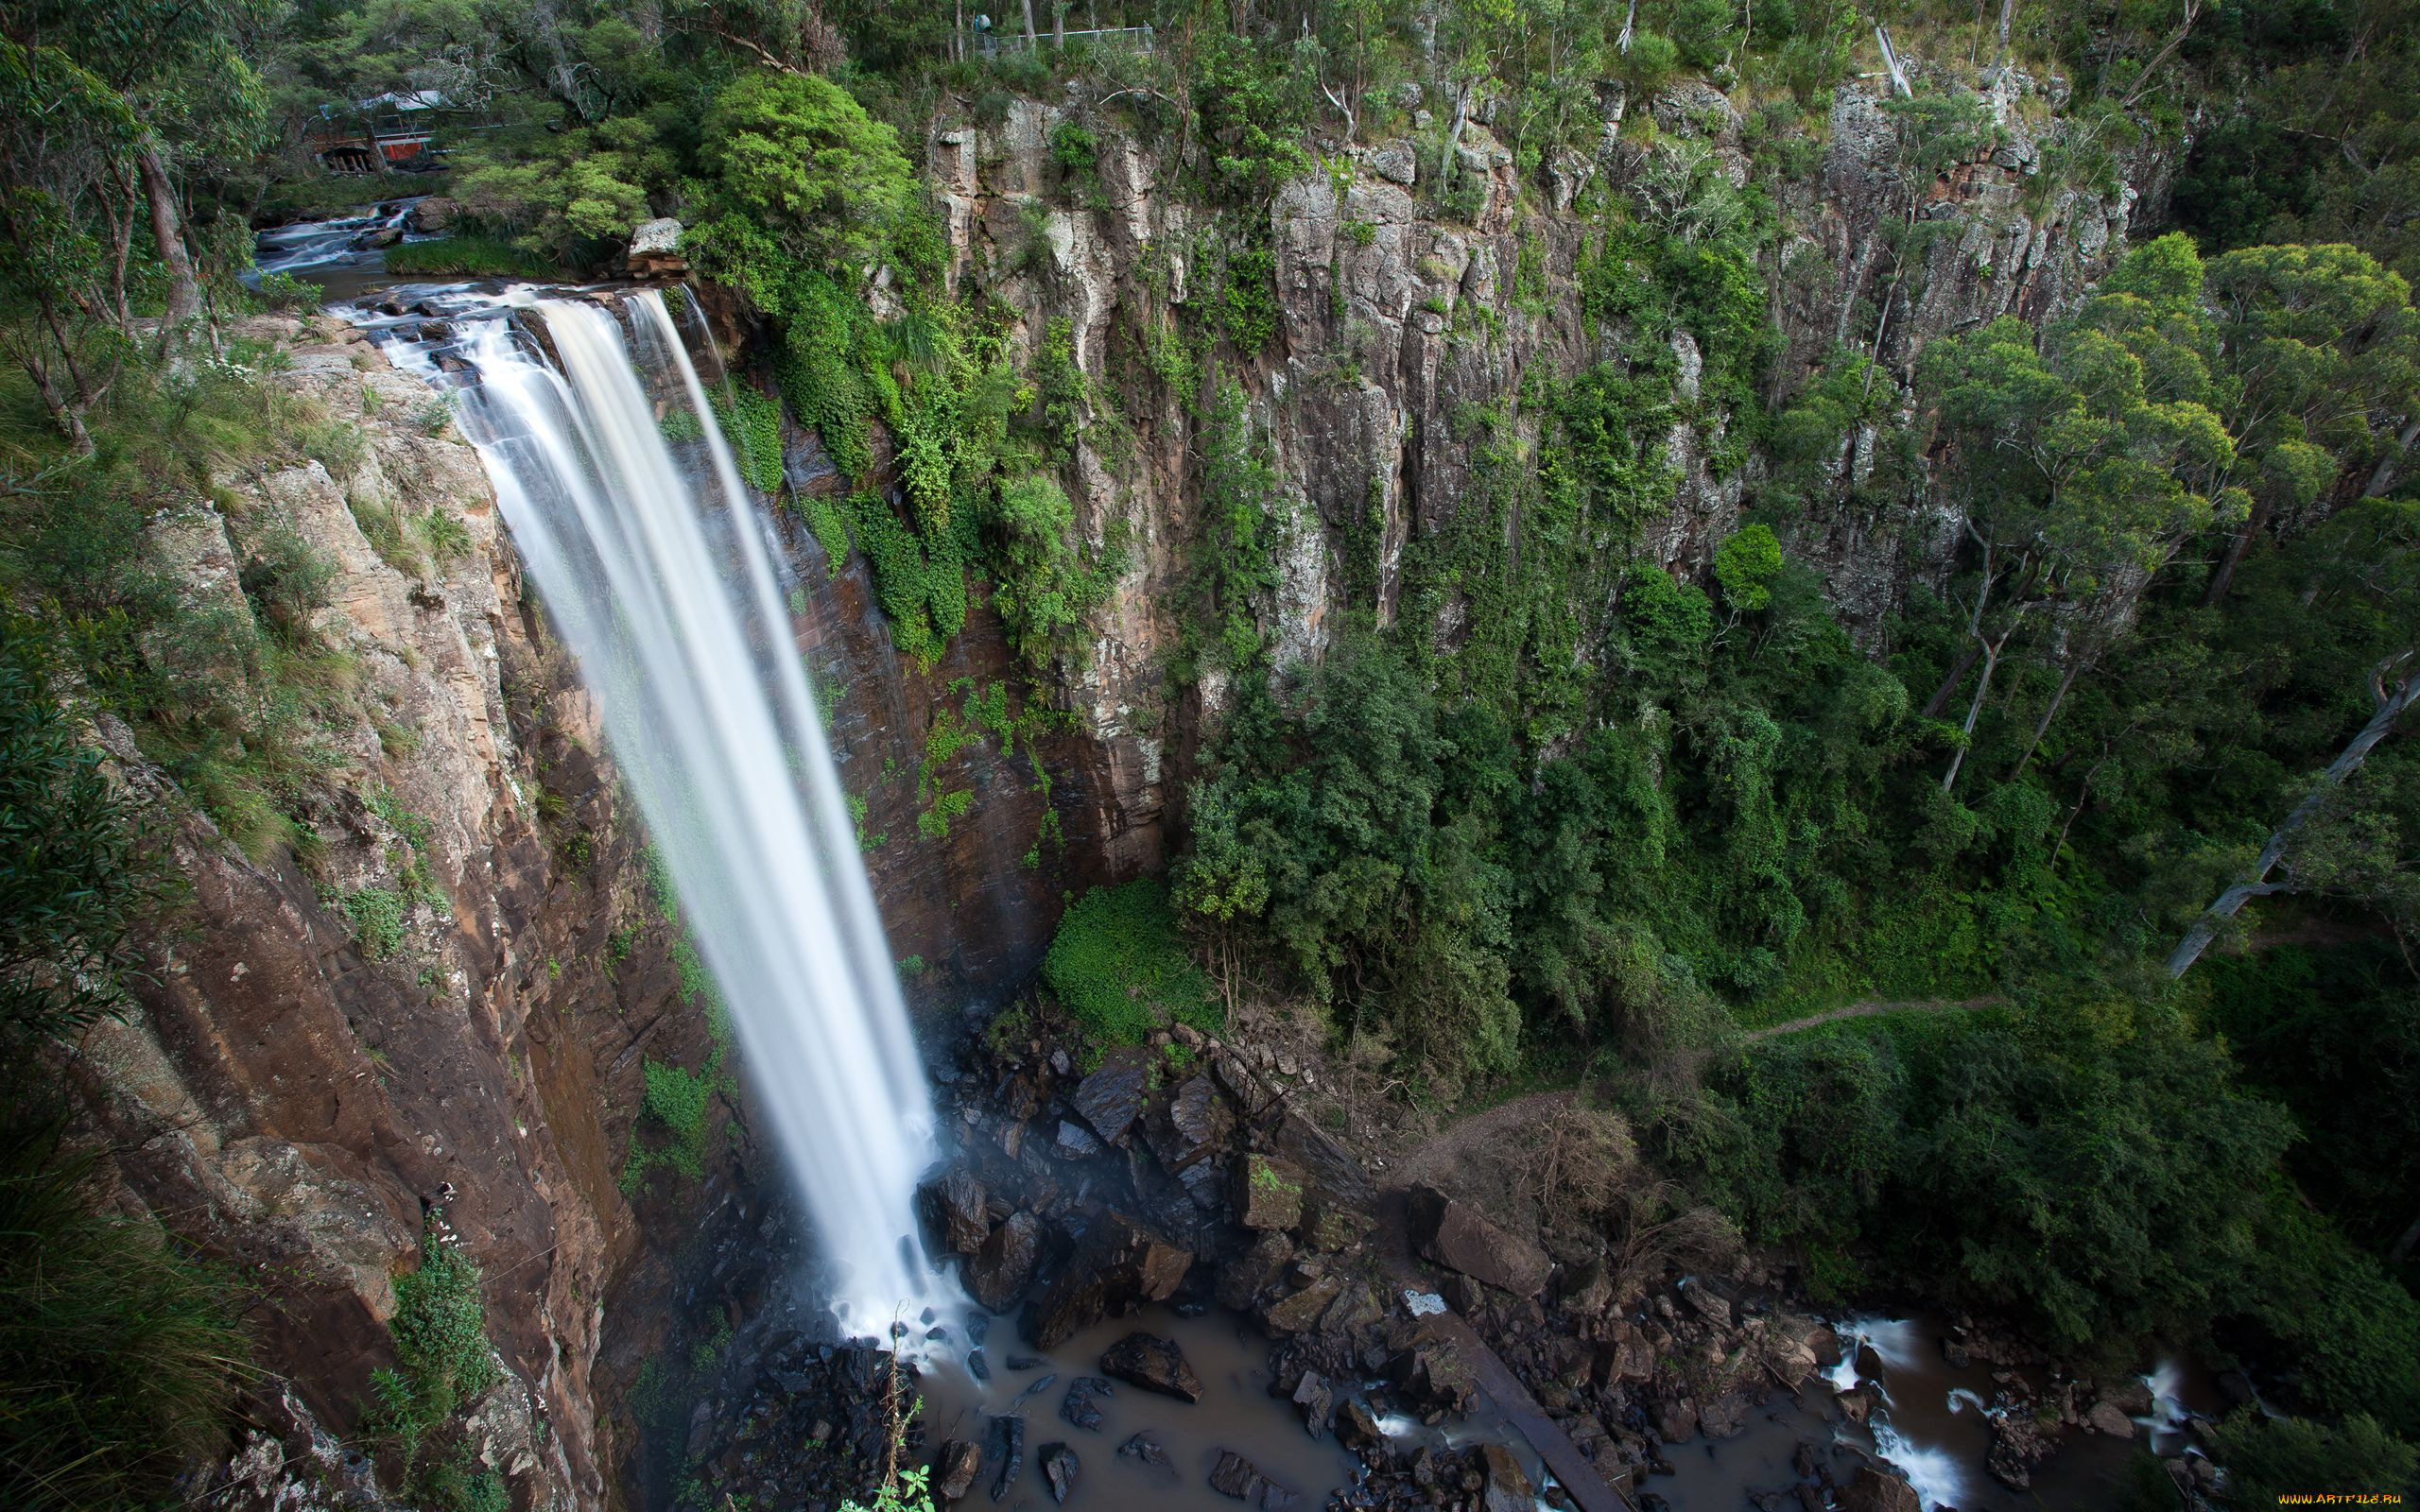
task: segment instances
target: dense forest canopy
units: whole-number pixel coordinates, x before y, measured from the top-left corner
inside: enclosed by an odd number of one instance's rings
[[[1039,704],[1086,657],[1087,627],[1136,556],[1119,533],[1078,528],[1079,456],[1175,404],[1195,503],[1169,707],[1212,688],[1165,910],[1230,1001],[1255,994],[1312,1003],[1335,1040],[1437,1103],[1527,1080],[1600,1080],[1680,1186],[1841,1297],[1893,1285],[2015,1314],[2058,1349],[2121,1355],[2152,1332],[2264,1366],[2306,1423],[2240,1434],[2247,1466],[2347,1446],[2407,1475],[2420,1419],[2420,756],[2408,709],[2420,683],[2420,9],[2409,0],[1488,0],[1049,4],[990,16],[987,52],[962,8],[800,0],[0,0],[0,337],[9,360],[0,453],[0,575],[10,599],[9,761],[88,848],[9,872],[9,1032],[29,1040],[111,1005],[125,849],[28,686],[115,717],[234,840],[263,856],[310,843],[292,813],[329,764],[308,727],[347,679],[309,628],[326,576],[298,541],[243,565],[246,617],[197,614],[145,547],[145,522],[232,462],[357,447],[257,384],[233,317],[308,291],[240,282],[253,222],[435,187],[458,206],[453,237],[406,249],[429,269],[568,276],[611,269],[639,222],[678,216],[693,267],[762,318],[773,391],[730,396],[725,424],[776,488],[775,402],[819,435],[850,488],[800,507],[827,547],[866,556],[900,654],[931,663],[984,602],[1001,615]],[[1456,149],[1483,130],[1512,155],[1523,219],[1564,213],[1585,224],[1575,292],[1595,348],[1572,371],[1531,370],[1451,422],[1472,486],[1441,524],[1412,536],[1383,607],[1369,523],[1335,531],[1345,619],[1316,662],[1281,662],[1274,627],[1292,507],[1267,436],[1274,197],[1379,143],[1411,143],[1424,214],[1461,224],[1478,201]],[[1898,373],[1884,359],[1900,271],[1813,362],[1784,362],[1789,186],[1819,179],[1841,92],[1878,95],[1895,134],[1891,266],[1922,269],[1932,187],[2006,145],[1992,92],[2007,69],[2028,75],[2036,211],[2160,167],[2164,213],[2069,306],[1945,335]],[[1096,205],[1105,142],[1145,142],[1206,226],[1190,298],[1135,289],[1120,371],[1087,373],[1062,321],[1031,334],[953,255],[921,161],[934,122],[987,122],[1036,96],[1065,108],[1046,145],[1054,203]],[[1644,166],[1555,213],[1537,185],[1560,157],[1607,141],[1607,104],[1696,78],[1734,103],[1751,169],[1738,183],[1641,110],[1619,127]],[[442,172],[334,182],[313,167],[311,133],[384,94],[442,97]],[[1954,522],[1878,624],[1835,604],[1808,544],[1846,517]],[[1668,569],[1645,540],[1677,487],[1664,438],[1691,426],[1748,507],[1702,570]],[[1860,999],[1979,1005],[1753,1042],[1747,1031]],[[1027,42],[1148,26],[1152,46]]]

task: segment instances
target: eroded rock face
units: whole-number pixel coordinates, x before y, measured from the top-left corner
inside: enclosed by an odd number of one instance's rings
[[[130,794],[162,801],[168,855],[191,888],[183,912],[150,944],[135,1013],[95,1028],[71,1070],[122,1194],[236,1271],[277,1275],[279,1302],[251,1315],[259,1364],[289,1386],[262,1409],[289,1462],[351,1435],[373,1368],[390,1363],[395,1276],[415,1264],[425,1211],[437,1211],[487,1276],[511,1279],[490,1296],[489,1332],[503,1368],[495,1391],[465,1409],[474,1451],[535,1504],[600,1505],[618,1453],[605,1406],[612,1386],[675,1327],[676,1255],[711,1213],[754,1222],[753,1178],[735,1157],[633,1206],[616,1185],[644,1095],[644,1056],[695,1065],[705,1056],[704,1016],[679,1001],[662,927],[647,928],[631,827],[622,822],[593,710],[529,609],[482,469],[424,385],[333,323],[267,318],[243,333],[286,349],[279,385],[362,437],[358,452],[216,480],[245,506],[225,515],[198,502],[161,520],[155,545],[196,608],[248,616],[239,575],[272,531],[286,531],[331,570],[311,631],[354,666],[356,689],[311,732],[335,760],[324,789],[303,795],[296,816],[316,836],[313,876],[282,853],[249,856],[186,802],[112,720],[98,729]],[[351,899],[395,898],[394,929],[366,941],[344,912]],[[629,1330],[627,1356],[607,1348],[599,1321],[608,1311]]]

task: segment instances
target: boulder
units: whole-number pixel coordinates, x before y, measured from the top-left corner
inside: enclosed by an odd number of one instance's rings
[[[1734,1309],[1730,1301],[1701,1283],[1687,1286],[1683,1291],[1684,1299],[1697,1312],[1719,1329],[1729,1330],[1735,1326]]]
[[[1482,1448],[1484,1481],[1481,1506],[1484,1512],[1533,1512],[1536,1504],[1534,1489],[1512,1453],[1502,1445],[1491,1443]]]
[[[992,1418],[992,1436],[1000,1460],[1000,1469],[991,1489],[991,1499],[996,1503],[1005,1498],[1022,1469],[1025,1423],[1021,1417],[1005,1416]]]
[[[1267,1231],[1292,1229],[1302,1217],[1306,1179],[1303,1170],[1289,1161],[1259,1153],[1248,1153],[1235,1166],[1232,1197],[1238,1224],[1249,1229]]]
[[[1166,1169],[1180,1173],[1222,1146],[1234,1130],[1234,1117],[1209,1076],[1198,1074],[1177,1087],[1168,1103],[1165,1134],[1154,1128],[1149,1140]]]
[[[1037,1462],[1054,1503],[1063,1504],[1074,1489],[1080,1472],[1080,1459],[1076,1452],[1065,1442],[1053,1442],[1043,1447],[1039,1452]]]
[[[1851,1424],[1862,1426],[1868,1419],[1875,1404],[1873,1392],[1863,1386],[1839,1394],[1836,1401],[1845,1419]]]
[[[1294,1247],[1291,1239],[1281,1231],[1263,1231],[1249,1251],[1220,1267],[1215,1293],[1218,1302],[1237,1311],[1250,1310],[1260,1294],[1274,1284],[1293,1257]]]
[[[1285,1512],[1298,1503],[1300,1497],[1292,1489],[1270,1478],[1251,1461],[1230,1451],[1223,1451],[1210,1474],[1209,1483],[1214,1489],[1264,1512]]]
[[[1054,1144],[1058,1155],[1066,1160],[1083,1160],[1101,1153],[1105,1146],[1093,1133],[1074,1122],[1063,1119],[1059,1122]]]
[[[1201,1381],[1175,1342],[1136,1331],[1110,1347],[1100,1358],[1101,1374],[1144,1389],[1193,1403],[1199,1401],[1203,1391]]]
[[[979,1472],[982,1460],[982,1451],[979,1443],[953,1438],[943,1443],[935,1460],[932,1487],[938,1497],[944,1502],[960,1501],[969,1494]]]
[[[1840,1492],[1837,1503],[1840,1512],[1922,1512],[1920,1499],[1909,1481],[1869,1465],[1860,1468],[1854,1479]]]
[[[2122,1439],[2130,1439],[2135,1435],[2135,1426],[2126,1412],[2117,1404],[2105,1399],[2093,1404],[2085,1419],[2085,1424],[2095,1432]]]
[[[1652,1422],[1658,1436],[1668,1444],[1683,1442],[1695,1435],[1699,1426],[1699,1414],[1694,1403],[1685,1399],[1657,1404],[1653,1412]]]
[[[1550,1258],[1537,1246],[1509,1233],[1467,1205],[1448,1197],[1430,1186],[1414,1189],[1409,1207],[1410,1232],[1419,1253],[1442,1266],[1525,1299],[1536,1297],[1542,1291],[1552,1269]]]
[[[1653,1374],[1655,1360],[1653,1348],[1636,1327],[1625,1320],[1616,1324],[1610,1337],[1599,1345],[1592,1365],[1591,1378],[1597,1384],[1610,1386],[1623,1382],[1647,1380]]]
[[[1270,1332],[1281,1336],[1310,1332],[1340,1293],[1340,1283],[1335,1277],[1326,1277],[1319,1280],[1299,1291],[1270,1305],[1264,1316],[1265,1324]]]
[[[683,225],[674,217],[662,217],[641,223],[633,232],[626,262],[626,270],[631,276],[641,278],[680,276],[687,271],[688,264],[679,249]]]
[[[1052,1349],[1105,1315],[1122,1315],[1140,1303],[1165,1300],[1176,1291],[1192,1265],[1192,1253],[1173,1245],[1119,1213],[1109,1212],[1092,1225],[1074,1257],[1037,1303],[1028,1318],[1027,1332],[1037,1349]]]
[[[423,234],[442,233],[450,229],[459,213],[458,201],[447,197],[432,196],[420,199],[406,216],[406,227],[413,232]]]
[[[1115,1144],[1121,1139],[1142,1110],[1148,1091],[1148,1079],[1152,1058],[1149,1052],[1136,1046],[1121,1046],[1106,1051],[1099,1068],[1084,1078],[1068,1099],[1071,1105],[1101,1141]]]
[[[1172,1481],[1180,1478],[1172,1460],[1158,1440],[1147,1432],[1137,1432],[1122,1444],[1116,1452],[1119,1457],[1132,1459],[1163,1472]]]
[[[1733,1391],[1705,1404],[1701,1412],[1700,1428],[1709,1439],[1726,1439],[1737,1435],[1743,1431],[1753,1404],[1745,1394]]]
[[[1379,176],[1395,183],[1408,186],[1414,182],[1417,173],[1417,155],[1412,143],[1405,139],[1399,139],[1380,145],[1371,151],[1368,161],[1370,168]]]
[[[1333,1390],[1319,1372],[1306,1370],[1291,1395],[1291,1401],[1302,1411],[1306,1430],[1314,1439],[1324,1437],[1333,1404]]]
[[[970,1293],[986,1308],[994,1312],[1007,1311],[1030,1284],[1041,1255],[1043,1227],[1040,1219],[1028,1211],[1018,1211],[994,1229],[965,1266],[965,1280]]]
[[[1090,1432],[1098,1432],[1102,1425],[1103,1416],[1094,1402],[1095,1397],[1115,1395],[1113,1383],[1101,1377],[1082,1376],[1071,1383],[1060,1408],[1060,1417],[1072,1425]]]
[[[919,1194],[925,1218],[938,1245],[948,1253],[971,1255],[979,1251],[988,1236],[987,1192],[983,1183],[969,1171],[956,1168],[921,1187]]]
[[[1337,1413],[1338,1437],[1346,1447],[1357,1449],[1380,1446],[1387,1442],[1383,1430],[1372,1410],[1359,1398],[1348,1398]]]

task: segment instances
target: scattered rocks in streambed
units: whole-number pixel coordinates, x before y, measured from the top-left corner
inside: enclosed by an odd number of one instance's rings
[[[1175,1342],[1137,1331],[1111,1346],[1099,1360],[1102,1374],[1147,1390],[1198,1404],[1202,1393],[1202,1383]]]
[[[713,1506],[829,1507],[849,1500],[870,1503],[882,1481],[894,1417],[906,1420],[907,1451],[922,1459],[923,1431],[911,1409],[919,1392],[913,1368],[869,1346],[819,1341],[791,1332],[763,1341],[745,1332],[732,1347],[735,1362],[720,1392],[700,1405],[690,1437],[700,1455],[688,1469]],[[979,1445],[944,1446],[936,1459],[936,1483],[972,1485],[981,1466]]]

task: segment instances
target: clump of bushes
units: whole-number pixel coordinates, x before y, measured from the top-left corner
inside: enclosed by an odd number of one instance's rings
[[[1065,914],[1041,969],[1045,984],[1098,1044],[1135,1044],[1172,1021],[1212,1034],[1221,1029],[1224,1021],[1209,981],[1184,950],[1165,883],[1146,878],[1116,887],[1095,887]]]

